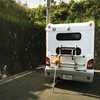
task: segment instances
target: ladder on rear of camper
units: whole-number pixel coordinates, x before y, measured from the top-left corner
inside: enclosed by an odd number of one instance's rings
[[[54,87],[56,83],[56,80],[57,68],[63,67],[60,65],[62,64],[67,65],[73,65],[75,66],[71,68],[74,68],[75,71],[78,67],[77,66],[77,65],[84,66],[86,65],[84,64],[79,64],[76,62],[76,58],[79,58],[77,57],[81,58],[85,58],[85,56],[83,55],[77,55],[76,52],[77,54],[76,49],[77,51],[78,46],[77,45],[74,47],[69,47],[63,48],[62,45],[59,47],[59,54],[53,54],[50,56],[55,56],[59,58],[59,62],[55,63],[56,62],[52,62],[50,63],[55,64],[54,78],[53,83],[53,93],[54,91]],[[61,63],[60,60],[61,57],[72,57],[72,60],[75,62],[73,63],[69,63],[63,62]],[[70,55],[64,54],[63,56],[62,52],[61,54],[62,50],[71,50],[71,54]],[[75,53],[72,52],[74,52],[75,50]]]

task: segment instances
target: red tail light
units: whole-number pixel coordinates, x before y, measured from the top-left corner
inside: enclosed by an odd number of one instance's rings
[[[47,56],[46,59],[46,66],[50,66],[50,60]]]
[[[93,59],[92,59],[88,61],[87,65],[87,69],[93,69]]]

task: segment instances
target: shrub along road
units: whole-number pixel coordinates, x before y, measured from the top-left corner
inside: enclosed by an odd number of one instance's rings
[[[52,92],[52,79],[50,78],[46,78],[44,74],[44,69],[37,69],[27,74],[17,78],[17,76],[13,77],[12,81],[7,81],[7,83],[1,84],[0,87],[0,100],[100,100],[100,72],[95,72],[94,82],[92,84],[77,82],[70,81],[66,81],[58,82],[55,86],[54,92]]]

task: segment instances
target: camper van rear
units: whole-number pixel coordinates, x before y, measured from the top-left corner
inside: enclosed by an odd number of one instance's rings
[[[94,68],[93,64],[94,56],[94,22],[92,21],[88,21],[90,22],[80,23],[62,24],[48,24],[47,28],[46,29],[46,61],[45,76],[50,77],[54,77],[54,74],[56,74],[56,78],[58,78],[68,80],[72,80],[86,82],[90,82],[90,84],[93,80],[94,74]]]

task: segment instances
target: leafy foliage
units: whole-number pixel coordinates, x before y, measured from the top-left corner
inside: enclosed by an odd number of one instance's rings
[[[29,70],[30,68],[34,68],[40,65],[46,63],[44,62],[45,56],[45,42],[41,42],[44,41],[45,41],[45,33],[44,29],[38,30],[38,28],[36,27],[34,27],[34,11],[28,8],[24,7],[21,6],[12,0],[0,0],[0,77],[1,79],[1,74],[5,74],[2,72],[5,72],[4,69],[5,64],[7,66],[6,70],[7,72],[5,73],[9,75],[18,73],[22,71]],[[43,52],[42,54],[41,56],[41,52]]]

